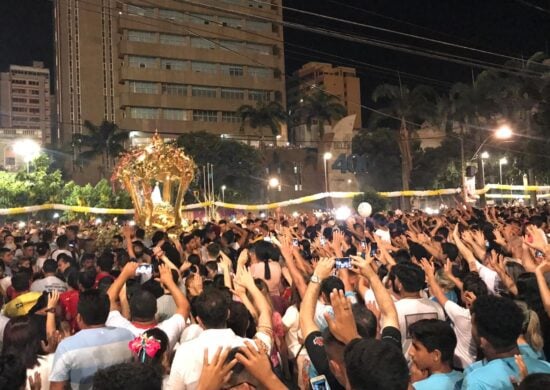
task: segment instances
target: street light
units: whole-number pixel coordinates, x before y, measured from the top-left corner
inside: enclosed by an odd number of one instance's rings
[[[490,157],[488,152],[484,151],[486,152],[481,153],[480,158],[481,156],[481,160],[482,176],[482,182],[485,183],[485,179],[484,166],[484,160],[488,159]]]
[[[13,148],[14,153],[22,157],[24,162],[26,163],[27,169],[27,173],[29,173],[29,163],[38,157],[41,149],[39,144],[36,141],[28,139],[23,139],[15,142]]]
[[[500,139],[508,139],[512,137],[513,133],[511,129],[508,125],[501,125],[495,132],[495,138]]]
[[[277,177],[273,177],[269,179],[268,183],[270,188],[274,188],[279,187],[280,183],[278,178]]]
[[[222,202],[225,202],[225,195],[226,185],[222,185],[221,187],[222,195]]]
[[[500,179],[499,184],[502,184],[502,165],[504,165],[508,164],[508,161],[506,157],[504,157],[499,159],[499,175]]]

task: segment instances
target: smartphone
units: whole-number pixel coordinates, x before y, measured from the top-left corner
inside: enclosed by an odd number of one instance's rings
[[[361,241],[360,243],[361,247],[363,250],[366,249],[367,245],[366,241]]]
[[[299,240],[295,238],[293,238],[292,241],[292,245],[298,247],[299,245]]]
[[[535,257],[540,258],[544,257],[545,255],[544,253],[538,250],[535,250]]]
[[[377,243],[373,242],[371,244],[371,248],[370,255],[371,257],[375,257],[376,255],[378,250]]]
[[[326,378],[325,375],[320,375],[310,379],[310,383],[313,390],[330,390],[330,387]]]
[[[351,269],[351,261],[349,257],[346,257],[342,258],[336,258],[335,261],[335,268],[338,269]]]
[[[150,264],[141,264],[137,267],[136,271],[136,275],[151,275],[152,273],[152,265]]]
[[[321,236],[320,239],[320,243],[323,247],[326,243],[326,238],[323,236]]]

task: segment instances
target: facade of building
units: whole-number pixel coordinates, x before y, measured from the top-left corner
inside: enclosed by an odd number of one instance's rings
[[[51,138],[50,72],[44,66],[42,62],[35,61],[32,66],[11,65],[8,71],[0,74],[0,127],[9,132],[13,129],[14,134],[24,137],[29,133],[31,138],[35,138],[38,133],[38,139],[41,144],[50,144]],[[4,135],[3,131],[0,136]],[[7,134],[10,139],[11,135]]]
[[[241,105],[248,104],[254,106],[261,101],[277,101],[286,107],[282,27],[276,22],[282,20],[281,0],[271,0],[271,5],[253,0],[203,0],[199,2],[171,0],[130,0],[126,2],[103,0],[96,4],[71,0],[55,0],[55,36],[56,52],[58,136],[63,144],[70,144],[73,134],[82,132],[82,124],[86,119],[96,124],[105,119],[117,123],[120,128],[133,132],[132,140],[138,143],[156,130],[171,137],[187,132],[204,130],[220,134],[239,134],[241,125],[237,110]]]
[[[322,89],[328,94],[338,97],[340,101],[347,109],[347,115],[355,115],[354,129],[360,129],[362,124],[361,111],[360,81],[354,68],[344,67],[335,67],[329,63],[309,62],[296,71],[288,82],[287,92],[288,106],[291,111],[296,110],[299,106],[300,100],[305,95],[316,89]]]

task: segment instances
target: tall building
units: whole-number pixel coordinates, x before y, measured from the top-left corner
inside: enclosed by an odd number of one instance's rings
[[[317,88],[322,89],[328,94],[338,97],[347,110],[347,115],[356,114],[354,126],[355,129],[361,128],[361,106],[360,81],[356,74],[356,69],[347,67],[335,67],[329,63],[309,62],[304,65],[298,70],[294,72],[293,77],[289,80],[287,92],[289,109],[293,111],[299,106],[300,100],[304,95]]]
[[[2,129],[0,136],[6,135],[11,137],[16,135],[21,138],[26,137],[35,139],[46,145],[51,142],[50,87],[50,71],[45,68],[42,62],[35,61],[31,66],[10,65],[9,70],[0,74],[0,125]]]
[[[117,123],[120,128],[132,131],[133,140],[137,141],[155,130],[175,136],[182,133],[203,130],[220,134],[239,134],[241,125],[237,110],[243,104],[255,105],[260,101],[277,101],[286,106],[282,26],[276,22],[282,20],[281,0],[262,1],[252,0],[130,0],[126,1],[102,0],[94,3],[74,0],[55,0],[56,88],[57,94],[58,136],[62,143],[70,145],[73,134],[82,132],[85,119],[97,124],[105,119]]]

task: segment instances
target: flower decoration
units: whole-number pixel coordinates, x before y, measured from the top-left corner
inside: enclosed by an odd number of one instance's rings
[[[144,333],[143,335],[138,336],[133,340],[129,342],[129,349],[143,362],[145,361],[145,357],[148,356],[151,358],[154,358],[156,354],[161,347],[160,341],[153,337],[147,337]]]

